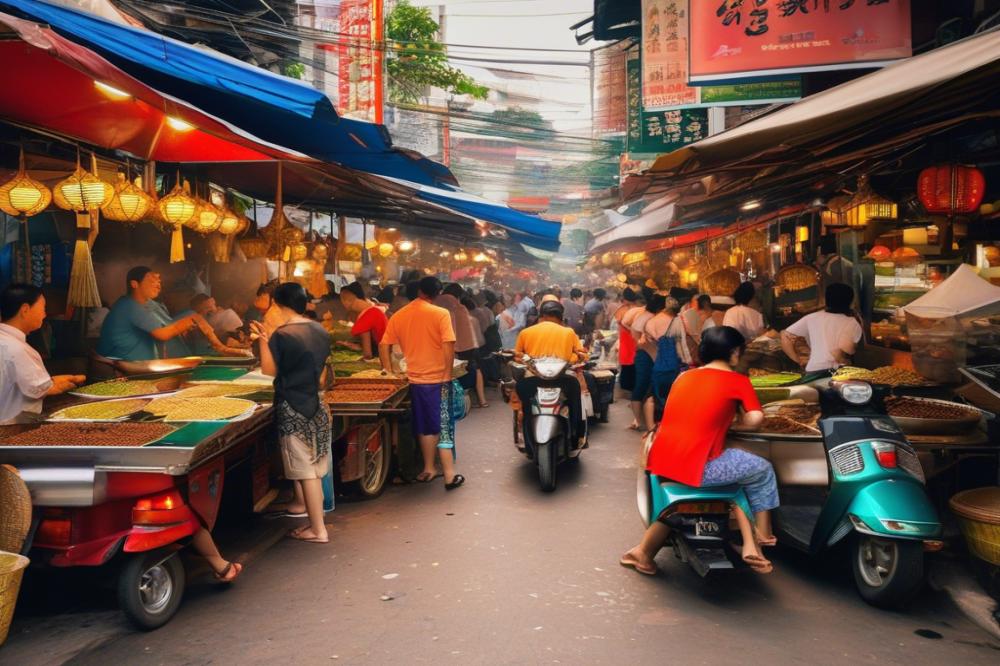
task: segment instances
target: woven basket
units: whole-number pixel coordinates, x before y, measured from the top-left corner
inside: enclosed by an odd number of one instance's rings
[[[1000,566],[1000,487],[987,487],[960,492],[949,500],[949,507],[957,516],[969,549],[975,556],[996,566]]]
[[[739,286],[741,282],[741,278],[739,272],[730,268],[726,268],[717,271],[705,277],[702,281],[702,287],[701,291],[713,296],[731,296]]]
[[[0,551],[20,552],[30,528],[32,510],[30,493],[15,468],[8,465],[0,465]]]
[[[28,558],[12,553],[0,551],[0,646],[6,641],[20,587],[24,570],[29,564]]]
[[[775,282],[778,287],[788,291],[798,291],[818,285],[820,280],[819,271],[814,267],[803,264],[797,264],[782,268],[775,277]]]

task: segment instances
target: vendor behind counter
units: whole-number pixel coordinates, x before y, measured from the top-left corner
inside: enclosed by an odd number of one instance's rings
[[[834,369],[844,365],[849,365],[863,334],[861,327],[851,308],[854,298],[854,290],[844,283],[834,283],[827,286],[825,292],[826,310],[806,315],[783,331],[781,335],[782,348],[789,358],[804,368],[807,373]],[[796,348],[797,339],[803,339],[808,343],[810,351],[808,356],[802,355]]]

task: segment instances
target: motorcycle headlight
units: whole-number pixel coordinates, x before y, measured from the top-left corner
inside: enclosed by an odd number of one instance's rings
[[[554,379],[560,376],[569,363],[565,360],[554,358],[535,359],[532,363],[532,369],[538,376],[544,379]]]
[[[839,395],[847,402],[854,405],[863,405],[869,403],[873,395],[873,389],[868,383],[855,381],[853,382],[845,382],[839,386]]]

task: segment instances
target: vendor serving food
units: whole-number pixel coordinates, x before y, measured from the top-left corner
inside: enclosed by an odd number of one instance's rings
[[[10,284],[0,295],[0,390],[0,424],[10,424],[22,411],[41,413],[43,397],[59,394],[75,388],[87,379],[81,375],[65,375],[49,376],[39,353],[27,343],[26,336],[40,328],[46,316],[45,299],[40,288],[25,284]]]
[[[842,283],[835,283],[828,286],[825,291],[826,310],[805,316],[782,332],[781,337],[782,348],[788,357],[803,367],[808,373],[835,369],[844,365],[848,365],[862,336],[862,330],[851,309],[854,293],[851,287]],[[804,338],[810,347],[809,357],[799,355],[795,348],[797,338]]]

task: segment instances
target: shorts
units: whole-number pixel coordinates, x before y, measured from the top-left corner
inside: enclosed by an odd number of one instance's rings
[[[635,381],[635,366],[631,364],[627,365],[622,365],[620,370],[619,381],[620,388],[625,391],[632,391]]]
[[[320,479],[326,476],[329,470],[330,460],[329,453],[313,462],[313,449],[306,441],[295,435],[279,436],[279,443],[285,471],[285,478],[289,480],[297,480]]]
[[[409,390],[412,419],[411,427],[414,435],[437,435],[441,434],[442,399],[447,385],[440,383],[432,384],[411,384]]]
[[[479,368],[480,364],[480,351],[477,349],[473,349],[455,353],[457,359],[467,361],[467,373],[458,379],[461,386],[467,391],[475,389],[476,383],[476,372]]]
[[[634,366],[635,370],[635,381],[631,395],[631,401],[640,402],[645,400],[652,395],[651,390],[651,386],[654,362],[648,353],[643,350],[638,350],[636,354]]]

